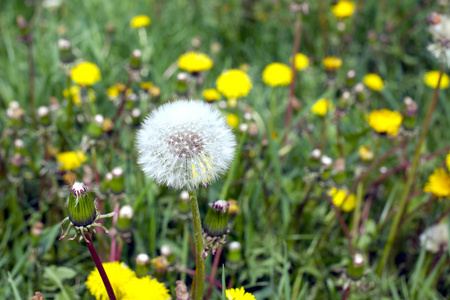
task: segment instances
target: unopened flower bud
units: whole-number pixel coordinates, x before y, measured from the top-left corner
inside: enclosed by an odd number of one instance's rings
[[[22,139],[16,139],[14,142],[14,152],[15,154],[26,155],[26,149],[24,147],[24,143]]]
[[[125,183],[124,180],[123,173],[124,173],[122,168],[120,167],[115,167],[111,172],[111,173],[113,177],[111,181],[110,182],[110,187],[111,191],[115,194],[121,194],[124,190]]]
[[[239,126],[239,130],[242,134],[243,133],[247,132],[249,126],[247,126],[249,125],[245,123],[241,123]]]
[[[151,261],[150,257],[146,254],[145,253],[141,253],[136,256],[136,274],[139,278],[144,277],[150,272],[150,266]]]
[[[15,177],[18,177],[20,174],[21,168],[23,164],[23,156],[18,153],[15,153],[11,160],[10,166],[10,170],[11,174]]]
[[[35,292],[35,295],[29,300],[45,300],[42,293],[40,292]]]
[[[360,146],[358,152],[358,154],[360,158],[363,162],[367,162],[372,160],[374,158],[374,154],[369,146]]]
[[[130,68],[133,70],[138,70],[141,68],[142,62],[142,51],[137,49],[135,49],[134,51],[133,49],[130,59]]]
[[[188,78],[188,74],[184,72],[180,72],[177,76],[176,91],[178,95],[187,95],[188,91],[188,83],[187,85]]]
[[[237,201],[233,199],[229,199],[228,201],[229,205],[228,215],[230,216],[234,216],[235,215],[239,212],[240,208]]]
[[[358,83],[357,85],[356,83],[354,90],[356,94],[356,99],[358,102],[362,102],[364,101],[366,97],[365,93],[365,89],[364,84],[360,83]]]
[[[39,240],[39,238],[42,234],[44,228],[44,224],[42,222],[38,221],[35,223],[34,223],[31,229],[31,233],[32,241],[33,246],[36,246]]]
[[[91,122],[90,123],[87,130],[89,135],[93,138],[96,139],[100,138],[103,132],[102,127],[104,122],[104,118],[102,115],[98,114],[96,116],[95,114],[94,120]]]
[[[232,263],[237,263],[241,261],[242,257],[241,253],[241,249],[242,247],[240,243],[236,241],[232,241],[228,246],[228,251],[227,260]]]
[[[173,253],[172,249],[169,245],[165,244],[161,246],[160,251],[161,255],[167,258],[167,260],[171,263],[173,263],[175,260],[175,255]]]
[[[189,193],[186,191],[182,191],[179,196],[180,201],[178,203],[178,210],[181,215],[185,216],[189,214],[190,212],[189,197]]]
[[[353,86],[355,83],[356,74],[355,70],[349,70],[346,75],[346,86],[349,87]]]
[[[162,281],[164,278],[168,268],[170,264],[165,256],[159,256],[151,260],[152,263],[155,269],[155,276],[158,280]]]
[[[20,34],[23,35],[27,35],[28,33],[28,23],[24,17],[22,16],[17,16],[16,20],[17,26],[18,26],[20,30]]]
[[[103,123],[102,128],[103,132],[108,133],[106,134],[110,134],[113,130],[115,126],[114,125],[114,124],[110,118],[106,118]]]
[[[127,111],[131,111],[136,105],[137,101],[138,103],[139,98],[136,93],[131,93],[126,97],[126,101],[124,107]]]
[[[432,12],[427,16],[427,20],[430,25],[436,25],[440,23],[441,22],[441,18],[438,12]]]
[[[59,39],[57,43],[60,59],[63,64],[69,64],[74,62],[75,61],[75,57],[72,51],[71,41],[64,39]]]
[[[161,94],[161,91],[159,87],[154,85],[152,85],[149,90],[150,95],[151,95],[153,100],[158,100]]]
[[[307,163],[307,168],[310,170],[319,170],[319,169],[321,165],[320,159],[322,155],[322,153],[320,149],[314,149],[311,153]]]
[[[40,106],[37,110],[37,117],[41,125],[46,126],[48,126],[49,125],[51,121],[50,112],[49,108],[45,106]]]
[[[355,253],[353,256],[351,261],[348,266],[347,271],[348,276],[354,280],[357,280],[361,278],[364,274],[364,260],[365,262],[363,255],[359,253]]]
[[[235,98],[229,98],[227,101],[228,106],[231,108],[235,108],[237,105],[237,99]]]
[[[344,184],[346,177],[346,172],[345,159],[343,158],[339,158],[337,159],[336,159],[333,170],[333,179],[337,185],[341,185]]]
[[[405,107],[404,108],[404,116],[402,124],[402,127],[406,129],[407,130],[414,130],[416,126],[416,117],[418,109],[418,106],[416,102],[410,97],[405,97],[403,102],[404,102]]]
[[[176,300],[189,300],[190,298],[190,297],[186,284],[181,280],[179,280],[175,282],[176,286],[175,288],[176,296]]]
[[[70,187],[70,194],[69,199],[68,212],[69,218],[73,225],[76,226],[81,227],[81,226],[85,227],[93,223],[96,217],[96,210],[94,202],[89,195],[87,186],[81,182],[74,182]]]
[[[131,112],[132,124],[135,125],[139,125],[139,124],[141,120],[142,113],[140,109],[138,108],[134,108]]]
[[[203,226],[204,232],[208,234],[208,236],[222,236],[228,232],[228,217],[229,203],[224,200],[217,200],[211,204],[204,221]]]
[[[125,205],[120,208],[116,225],[117,230],[121,232],[126,232],[130,231],[131,225],[131,221],[133,217],[133,208],[129,205]]]

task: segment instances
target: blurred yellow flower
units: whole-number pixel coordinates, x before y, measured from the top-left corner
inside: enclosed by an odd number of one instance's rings
[[[379,110],[374,110],[369,113],[368,120],[369,126],[373,128],[376,132],[384,134],[396,135],[399,129],[403,119],[403,116],[399,112],[395,111],[391,111],[387,109],[383,109]]]
[[[117,83],[117,84],[108,88],[106,92],[108,98],[112,100],[117,98],[118,96],[119,98],[120,93],[122,93],[125,88],[125,85],[121,83]],[[133,91],[131,89],[127,89],[126,94],[126,95],[130,95]]]
[[[179,68],[183,70],[187,71],[191,73],[195,73],[208,70],[213,66],[213,62],[206,54],[198,52],[187,52],[179,57],[178,64]]]
[[[151,86],[152,88],[152,82],[141,82],[140,84],[140,88],[143,90],[147,91],[150,90]]]
[[[56,156],[58,162],[59,162],[61,169],[67,171],[71,171],[76,169],[80,167],[82,163],[86,161],[87,159],[83,152],[80,150],[76,151],[78,152],[71,151],[58,153]]]
[[[229,207],[228,214],[230,215],[234,215],[238,213],[240,209],[240,208],[237,201],[233,199],[229,199],[228,202],[230,206]]]
[[[233,69],[226,71],[221,74],[216,81],[217,90],[228,98],[238,98],[247,96],[252,87],[252,83],[249,76],[244,72],[240,70],[236,69]]]
[[[72,86],[69,90],[65,89],[63,91],[63,96],[68,99],[71,98],[72,102],[77,106],[81,106],[83,102],[80,86]],[[88,90],[87,88],[87,100],[90,100],[91,102],[95,101],[96,97],[94,90],[89,88]]]
[[[113,289],[117,299],[123,299],[126,294],[125,291],[127,290],[128,284],[136,278],[135,274],[126,264],[118,262],[106,262],[102,264],[104,268]],[[87,278],[86,283],[87,288],[91,294],[91,295],[95,296],[96,300],[109,300],[109,297],[105,288],[102,280],[97,268],[95,268],[90,274]]]
[[[345,18],[350,16],[354,13],[355,5],[353,2],[349,1],[338,1],[338,3],[333,6],[332,9],[331,8],[333,14],[338,18]]]
[[[304,69],[308,67],[309,65],[309,60],[307,56],[301,53],[297,53],[295,56],[295,69],[299,71]]]
[[[448,170],[450,171],[450,152],[449,152],[446,157],[446,165]]]
[[[333,204],[337,207],[346,212],[350,212],[351,211],[355,208],[356,204],[356,198],[355,194],[346,195],[348,194],[342,189],[338,189],[334,187],[329,191],[329,194],[332,198]]]
[[[360,146],[358,152],[358,154],[361,160],[366,162],[372,160],[374,156],[374,154],[369,146]]]
[[[290,84],[292,80],[293,75],[291,69],[287,65],[279,63],[271,63],[265,67],[262,74],[264,83],[273,87],[278,86],[286,86]]]
[[[247,73],[249,71],[250,67],[251,66],[247,63],[243,63],[239,65],[239,69]]]
[[[207,89],[203,91],[202,94],[206,101],[211,102],[219,100],[221,97],[220,93],[215,89]]]
[[[363,79],[365,86],[374,91],[380,91],[384,88],[384,84],[382,79],[379,75],[372,73],[368,73],[370,74],[365,75]]]
[[[335,71],[342,66],[342,59],[337,57],[331,56],[324,58],[322,62],[327,72],[328,71]]]
[[[172,299],[170,295],[168,290],[163,283],[158,282],[158,280],[149,276],[141,278],[135,278],[130,280],[124,287],[124,296],[119,299],[126,300],[145,300],[149,299],[156,300],[165,300]]]
[[[438,83],[439,75],[440,72],[436,70],[432,71],[430,71],[426,73],[424,77],[424,81],[426,85],[432,88],[436,88]],[[440,89],[445,89],[449,87],[449,76],[443,72],[440,84]]]
[[[227,121],[230,126],[231,127],[236,130],[238,127],[239,123],[239,119],[237,115],[230,113],[227,116]]]
[[[311,112],[319,116],[325,116],[327,113],[329,109],[330,111],[333,107],[331,100],[326,98],[322,98],[317,101],[314,104],[311,108]]]
[[[133,17],[130,22],[130,25],[134,28],[138,28],[148,26],[151,24],[151,20],[148,16],[144,15],[139,15],[134,17]]]
[[[433,174],[430,175],[428,181],[425,185],[424,190],[424,192],[429,192],[438,197],[446,197],[450,196],[450,175],[442,168],[438,169],[435,169]]]
[[[242,287],[239,289],[226,289],[226,294],[227,300],[256,300],[254,296],[250,293],[244,291],[246,290]]]
[[[101,74],[99,69],[95,64],[88,62],[83,62],[72,68],[71,73],[71,77],[72,81],[79,85],[86,86],[90,86],[97,82],[101,80]]]

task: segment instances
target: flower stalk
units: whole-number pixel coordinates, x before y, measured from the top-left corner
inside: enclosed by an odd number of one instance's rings
[[[444,64],[442,63],[441,65],[438,82],[433,94],[433,97],[428,110],[427,114],[419,140],[416,146],[415,152],[412,164],[407,177],[407,181],[399,202],[399,206],[390,230],[386,246],[385,247],[379,264],[377,270],[377,274],[380,276],[389,257],[390,252],[397,234],[397,230],[403,215],[406,210],[408,202],[408,196],[411,189],[412,185],[418,165],[421,149],[426,137],[431,119],[437,103],[440,86],[441,81],[444,70]]]
[[[191,296],[193,300],[203,300],[204,278],[204,261],[202,257],[203,248],[203,241],[202,228],[200,214],[197,199],[196,190],[189,190],[189,201],[193,218],[194,230],[195,255],[196,259],[196,268],[194,281],[196,285],[192,285]]]

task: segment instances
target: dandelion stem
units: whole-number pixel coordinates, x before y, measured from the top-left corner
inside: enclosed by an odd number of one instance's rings
[[[346,236],[351,254],[353,255],[355,252],[353,247],[352,238],[350,235],[348,228],[342,215],[338,207],[335,206],[330,196],[328,195],[326,195],[326,197],[329,203],[333,209],[337,218],[339,223],[340,223],[342,231],[343,231],[345,236]]]
[[[408,202],[408,196],[414,179],[418,164],[420,156],[421,149],[426,137],[431,119],[437,103],[440,86],[441,81],[444,70],[444,64],[441,64],[441,66],[437,85],[434,91],[432,100],[429,107],[420,137],[418,142],[416,146],[415,152],[412,164],[407,177],[407,181],[399,202],[399,206],[390,230],[386,246],[385,247],[379,264],[377,270],[377,274],[380,276],[389,257],[390,252],[397,234],[397,230],[400,224],[403,215],[406,210]]]
[[[73,119],[73,102],[72,95],[70,90],[71,80],[70,76],[66,76],[66,87],[68,95],[67,117],[67,121],[66,128],[67,132],[70,133]]]
[[[86,234],[86,238],[88,242],[86,244],[89,250],[95,264],[97,268],[102,279],[108,294],[110,300],[116,300],[116,298],[110,282],[104,269],[101,261],[93,245],[92,240],[90,234]]]
[[[201,219],[195,190],[189,190],[189,201],[193,220],[194,228],[194,235],[196,264],[195,279],[195,285],[193,285],[191,292],[191,296],[193,300],[203,300],[204,278],[204,261],[202,257],[202,253],[204,249],[203,242],[202,230]]]

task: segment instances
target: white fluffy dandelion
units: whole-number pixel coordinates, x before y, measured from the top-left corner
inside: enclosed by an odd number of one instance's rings
[[[433,43],[428,46],[427,48],[437,59],[441,60],[445,63],[450,67],[450,15],[444,15],[433,12],[434,13],[429,14],[427,18],[430,25],[428,29],[430,33],[433,40]]]
[[[162,105],[149,114],[138,131],[136,141],[139,155],[138,162],[145,174],[160,184],[179,189],[185,188],[191,190],[197,188],[200,184],[205,186],[217,178],[226,171],[234,157],[236,143],[234,135],[224,119],[217,110],[213,109],[209,104],[194,100],[186,101],[181,100]]]

